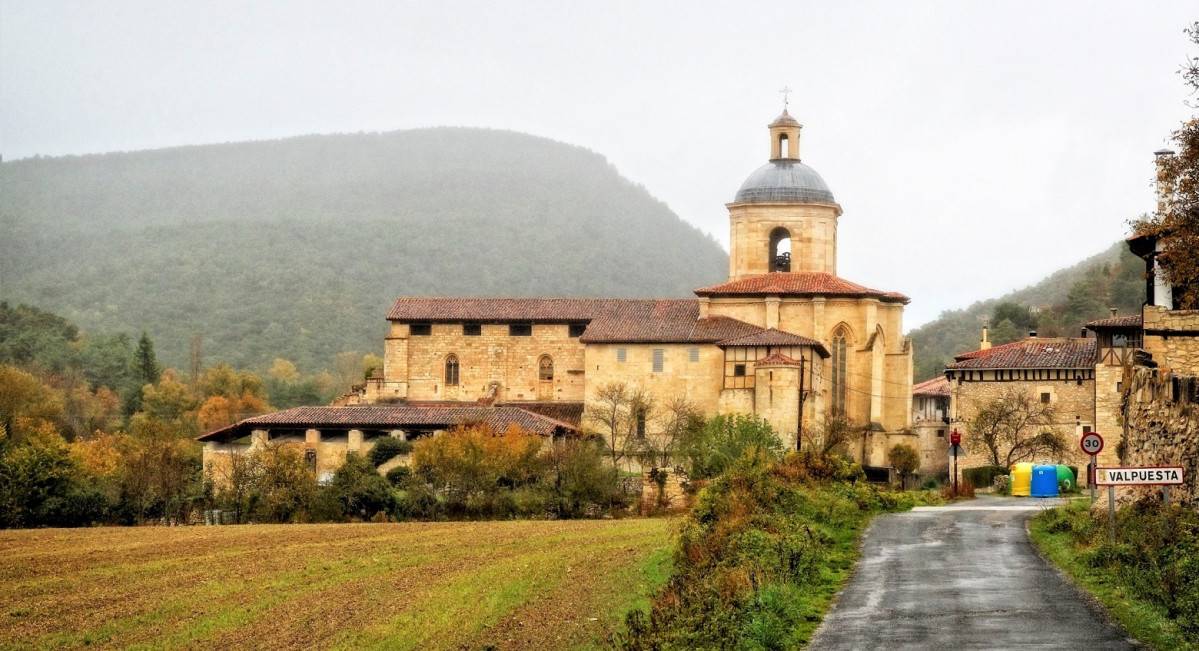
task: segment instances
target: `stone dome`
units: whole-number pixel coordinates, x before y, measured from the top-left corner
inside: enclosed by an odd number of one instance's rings
[[[742,185],[735,196],[734,203],[755,202],[779,202],[836,203],[833,195],[825,182],[813,168],[794,159],[777,159],[770,162],[751,173]]]

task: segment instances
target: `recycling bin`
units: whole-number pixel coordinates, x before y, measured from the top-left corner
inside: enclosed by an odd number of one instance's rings
[[[1057,465],[1038,464],[1033,466],[1030,485],[1030,495],[1033,497],[1055,497],[1059,495]]]
[[[1029,463],[1016,463],[1011,468],[1011,494],[1014,496],[1029,496],[1031,487],[1031,479],[1033,464]]]
[[[1063,487],[1068,491],[1073,489],[1076,484],[1076,479],[1074,474],[1069,466],[1059,464],[1056,466],[1057,472],[1057,479],[1059,487]]]

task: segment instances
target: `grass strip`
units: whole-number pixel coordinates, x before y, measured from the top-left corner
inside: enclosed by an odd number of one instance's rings
[[[1054,511],[1065,510],[1072,517],[1089,517],[1089,499],[1072,503],[1063,509],[1053,509],[1040,514],[1029,521],[1030,538],[1041,554],[1068,575],[1073,581],[1096,599],[1113,619],[1119,623],[1131,636],[1152,649],[1162,650],[1199,651],[1199,644],[1187,640],[1183,633],[1162,607],[1140,598],[1130,591],[1110,569],[1092,567],[1085,559],[1098,545],[1077,545],[1074,533],[1068,530],[1050,531],[1051,524],[1055,519]]]

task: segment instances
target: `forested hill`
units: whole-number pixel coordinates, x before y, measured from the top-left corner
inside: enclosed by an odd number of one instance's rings
[[[240,367],[265,368],[277,357],[290,358],[306,373],[330,366],[339,350],[379,351],[386,328],[384,316],[396,296],[485,296],[674,297],[726,278],[728,257],[714,240],[684,222],[642,188],[624,178],[601,156],[585,149],[523,134],[480,129],[440,128],[385,133],[309,136],[280,140],[74,157],[24,159],[0,164],[0,300],[28,303],[63,315],[90,332],[149,332],[165,364],[186,367],[191,340],[201,334],[204,364],[222,360]]]
[[[1078,337],[1084,323],[1109,316],[1113,306],[1122,315],[1138,314],[1145,297],[1144,262],[1129,252],[1126,242],[1121,241],[1104,251],[1070,267],[1057,271],[1035,285],[1009,293],[1003,297],[976,302],[968,308],[943,312],[938,319],[913,330],[910,334],[914,349],[914,380],[921,381],[935,377],[956,354],[977,350],[984,323],[990,326],[989,338],[993,344],[1008,343],[1024,337],[1033,329],[1041,336],[1059,336]]]

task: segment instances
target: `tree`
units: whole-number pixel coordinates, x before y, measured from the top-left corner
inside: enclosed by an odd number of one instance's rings
[[[1165,280],[1172,286],[1175,306],[1180,309],[1199,309],[1199,256],[1194,255],[1199,249],[1199,116],[1194,116],[1172,133],[1171,138],[1178,150],[1177,155],[1158,157],[1157,181],[1162,199],[1156,212],[1142,217],[1133,224],[1135,235],[1154,238],[1161,247],[1157,260]],[[1199,57],[1190,57],[1180,71],[1186,84],[1190,86],[1193,94],[1199,92]],[[1199,45],[1199,21],[1184,31],[1194,44]]]
[[[892,447],[889,453],[889,460],[890,464],[900,475],[901,483],[901,487],[905,486],[907,477],[914,473],[920,466],[920,459],[917,450],[911,446],[903,443],[901,443]]]
[[[135,369],[138,379],[143,385],[157,383],[163,370],[157,361],[153,344],[147,333],[143,331],[138,341],[135,357]]]
[[[1051,404],[1031,397],[1026,391],[1009,389],[998,397],[982,403],[969,422],[969,435],[963,439],[970,450],[987,456],[993,465],[1009,466],[1014,463],[1046,454],[1060,454],[1068,448],[1065,439],[1055,428],[1056,412]]]
[[[782,456],[784,449],[783,443],[766,421],[755,416],[744,414],[718,414],[699,427],[686,432],[678,445],[678,455],[690,477],[698,479],[714,477],[721,474],[742,456],[752,451],[777,460]]]
[[[0,365],[0,428],[5,436],[19,441],[22,437],[22,424],[33,425],[43,422],[51,423],[60,420],[62,413],[62,400],[51,388],[46,386],[31,374],[15,367]]]
[[[655,431],[648,434],[644,439],[638,451],[639,460],[643,466],[670,467],[678,443],[687,435],[704,424],[704,419],[698,408],[689,400],[682,396],[675,396],[662,407],[655,418]]]
[[[1009,320],[1017,331],[1029,331],[1037,328],[1037,318],[1028,307],[1012,301],[1003,301],[996,304],[993,309],[990,322],[997,325],[1005,320]]]
[[[812,432],[807,435],[807,442],[806,449],[814,449],[822,455],[828,455],[839,449],[843,448],[851,440],[859,436],[865,431],[863,427],[855,425],[843,414],[836,414],[828,413],[822,421],[818,423]]]
[[[644,389],[621,382],[612,382],[600,386],[587,406],[584,419],[604,441],[613,467],[618,467],[620,462],[637,456],[644,446],[647,422],[652,418],[654,405],[651,394]]]
[[[389,511],[395,503],[395,496],[388,481],[376,471],[375,467],[361,454],[349,453],[342,467],[336,471],[330,489],[341,507],[343,514],[347,516],[367,520],[374,518],[377,514]]]

